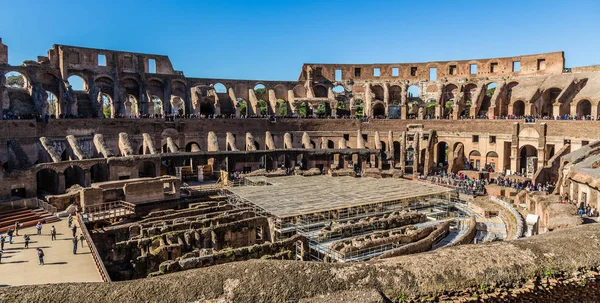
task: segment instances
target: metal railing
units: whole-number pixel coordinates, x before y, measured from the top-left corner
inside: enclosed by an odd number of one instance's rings
[[[91,237],[85,224],[82,216],[80,213],[76,213],[76,218],[84,236],[93,258],[96,266],[103,281],[104,282],[112,282],[110,277],[98,252],[94,243],[93,242]]]

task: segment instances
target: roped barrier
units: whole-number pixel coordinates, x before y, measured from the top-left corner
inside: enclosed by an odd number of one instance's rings
[[[78,211],[76,214],[77,221],[81,230],[82,230],[84,236],[93,258],[97,268],[104,283],[105,282],[112,282],[110,277],[95,246],[88,231],[86,226],[83,221],[83,218]]]

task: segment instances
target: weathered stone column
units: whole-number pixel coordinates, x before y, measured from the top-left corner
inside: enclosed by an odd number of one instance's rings
[[[91,186],[91,173],[90,169],[84,169],[84,181],[85,187],[87,187]]]

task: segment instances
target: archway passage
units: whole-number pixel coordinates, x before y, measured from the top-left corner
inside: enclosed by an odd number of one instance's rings
[[[519,101],[514,102],[513,107],[513,115],[519,117],[521,117],[525,115],[525,106],[524,102],[519,100]]]
[[[364,104],[362,100],[360,99],[358,99],[354,101],[354,114],[356,117],[360,117],[364,116]]]
[[[140,178],[147,177],[156,177],[156,166],[153,162],[145,161],[141,163],[140,163],[138,167],[138,173]]]
[[[109,169],[107,164],[101,163],[100,163],[93,165],[90,169],[91,179],[91,183],[102,182],[108,181],[109,179]]]
[[[160,98],[156,96],[152,96],[153,112],[154,115],[157,115],[162,116],[163,112],[163,103],[161,99]]]
[[[304,102],[300,104],[297,107],[298,116],[303,117],[307,117],[308,113],[308,106]]]
[[[495,172],[498,167],[499,167],[498,160],[499,158],[497,153],[492,151],[486,155],[486,169],[491,172]]]
[[[412,85],[408,87],[407,92],[407,102],[415,101],[419,101],[421,100],[420,95],[420,90],[418,86],[416,85]]]
[[[475,150],[470,152],[468,157],[469,163],[470,168],[476,170],[480,170],[481,168],[481,155],[479,151]]]
[[[262,99],[260,99],[258,100],[258,104],[260,111],[260,115],[267,115],[269,113],[268,106],[266,101]]]
[[[277,102],[277,114],[280,116],[287,116],[288,114],[288,110],[287,101],[286,101],[283,99],[278,99]]]
[[[532,177],[537,169],[538,158],[538,152],[536,148],[530,145],[526,145],[521,147],[520,154],[519,169],[522,174],[527,177]]]
[[[71,166],[67,168],[66,168],[64,172],[65,180],[65,189],[67,189],[74,185],[79,185],[83,187],[85,187],[85,176],[84,172],[80,167],[76,166]]]
[[[591,115],[591,110],[592,106],[590,101],[588,100],[581,100],[577,105],[577,107],[576,112],[578,117],[585,117]]]
[[[449,148],[447,143],[445,142],[440,142],[437,144],[437,148],[436,163],[439,167],[446,167],[448,164],[448,154]]]
[[[492,82],[492,83],[487,84],[486,89],[486,91],[478,112],[477,115],[481,116],[485,116],[487,113],[492,104],[492,98],[494,95],[498,85],[497,84]]]
[[[59,179],[58,174],[54,170],[47,168],[37,171],[36,177],[37,189],[37,193],[39,196],[47,194],[59,194],[58,190],[59,184]]]
[[[207,102],[202,102],[200,105],[200,114],[206,116],[213,115],[215,112],[214,106],[211,103]]]
[[[26,79],[24,75],[18,72],[9,72],[5,74],[5,81],[4,85],[7,87],[16,88],[26,88],[27,83]]]
[[[376,103],[373,107],[373,117],[384,117],[385,115],[385,108],[384,104],[380,103]]]
[[[322,85],[317,85],[313,87],[314,96],[317,98],[327,98],[328,94],[328,91],[326,87]]]
[[[111,118],[111,111],[112,113],[111,107],[112,101],[109,95],[105,94],[103,94],[101,95],[102,103],[102,111],[105,118]]]
[[[47,97],[48,107],[46,113],[51,116],[56,116],[57,114],[57,109],[58,99],[54,93],[47,91],[46,91],[48,98]]]
[[[86,81],[81,77],[77,75],[71,75],[67,80],[73,91],[87,91],[88,86]]]

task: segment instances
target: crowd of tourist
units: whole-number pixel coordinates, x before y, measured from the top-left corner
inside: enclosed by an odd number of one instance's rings
[[[301,116],[297,115],[243,115],[236,117],[236,114],[136,114],[132,115],[120,114],[115,114],[113,119],[163,119],[167,121],[173,121],[176,119],[268,119],[273,120],[281,118],[292,119],[340,119],[361,120],[365,121],[372,120],[381,120],[400,119],[400,116],[395,116],[379,115],[371,117],[340,114],[336,116],[314,115]],[[528,123],[532,123],[538,120],[585,120],[589,121],[600,120],[600,116],[596,117],[589,115],[570,115],[554,116],[520,115],[492,116],[488,117],[485,113],[477,116],[471,116],[463,115],[458,117],[459,120],[524,120]],[[28,114],[18,115],[11,113],[2,114],[2,120],[26,120],[35,119],[39,121],[47,121],[51,119],[56,119],[57,115],[38,115]],[[76,115],[70,114],[62,114],[57,117],[60,119],[82,119],[97,118],[102,119],[106,117],[98,117],[81,114]],[[451,116],[438,116],[424,115],[423,120],[450,120]],[[410,113],[405,119],[412,120],[417,120],[418,116]]]

